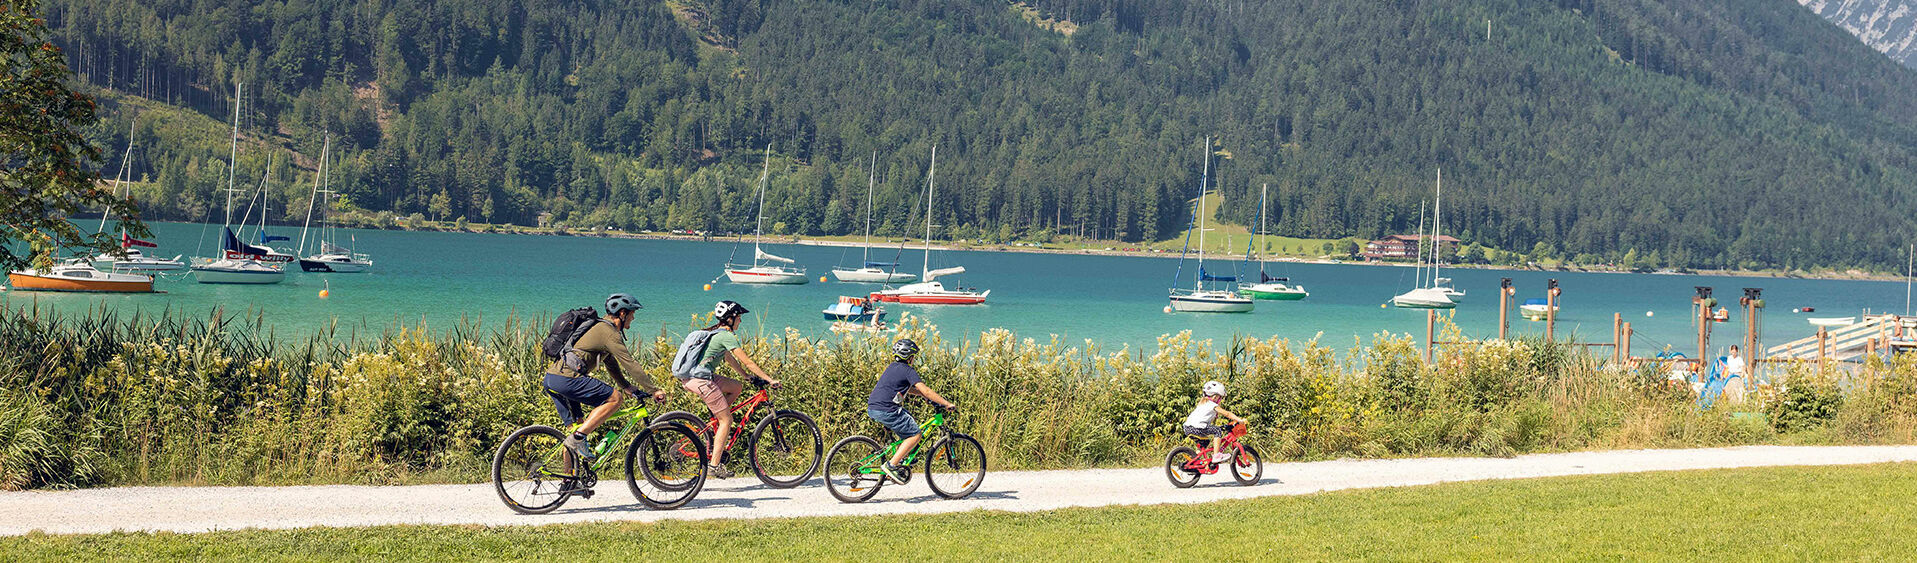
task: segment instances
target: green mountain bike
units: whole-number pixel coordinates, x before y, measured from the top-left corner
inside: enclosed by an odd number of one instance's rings
[[[976,491],[985,476],[987,461],[982,446],[974,438],[946,427],[949,410],[941,409],[920,425],[922,438],[897,468],[905,475],[901,484],[910,483],[912,467],[924,452],[924,473],[933,492],[946,499],[962,499]],[[867,501],[889,480],[880,465],[897,452],[903,439],[882,446],[872,438],[854,435],[841,440],[832,447],[825,460],[824,475],[828,489],[840,502],[853,503]]]
[[[579,464],[575,454],[562,444],[569,432],[545,425],[532,425],[514,431],[501,443],[494,456],[491,473],[497,494],[511,509],[524,514],[543,514],[553,511],[573,496],[591,497],[601,469],[609,469],[608,463],[619,456],[611,455],[626,436],[634,437],[623,456],[628,487],[638,501],[653,509],[673,509],[685,505],[701,491],[706,477],[705,462],[707,446],[696,433],[677,423],[645,424],[649,414],[644,398],[634,399],[635,405],[615,412],[591,446],[598,456],[588,463]]]

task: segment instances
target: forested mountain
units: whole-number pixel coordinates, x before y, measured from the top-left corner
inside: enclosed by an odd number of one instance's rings
[[[530,223],[543,211],[575,227],[748,229],[761,150],[775,152],[767,224],[786,234],[855,231],[870,159],[877,152],[881,231],[902,234],[910,224],[932,146],[939,146],[939,222],[948,237],[997,239],[1062,233],[1132,240],[1168,238],[1189,220],[1184,200],[1196,194],[1202,137],[1217,137],[1215,171],[1227,219],[1250,222],[1259,184],[1271,184],[1275,231],[1317,238],[1409,231],[1440,167],[1446,176],[1446,233],[1497,248],[1619,257],[1631,251],[1662,264],[1717,267],[1899,265],[1917,213],[1917,73],[1893,64],[1791,0],[1411,0],[1367,2],[1143,0],[884,0],[880,1],[644,0],[46,0],[47,19],[84,81],[104,88],[114,114],[93,133],[115,155],[135,114],[136,175],[153,181],[144,200],[159,217],[204,218],[224,177],[234,83],[246,84],[240,181],[258,181],[273,150],[300,153],[279,163],[280,209],[300,210],[324,130],[334,133],[343,188],[353,206],[442,219]]]
[[[1858,37],[1862,41],[1893,59],[1913,68],[1917,68],[1917,3],[1910,0],[1799,0],[1803,5]]]

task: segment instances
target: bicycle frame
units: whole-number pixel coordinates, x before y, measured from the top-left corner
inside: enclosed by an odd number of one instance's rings
[[[932,437],[933,432],[939,432],[939,438],[949,431],[944,428],[945,418],[945,412],[935,412],[931,418],[919,425],[921,438],[904,460],[901,461],[900,466],[909,466],[916,463],[919,455],[928,442],[935,441],[926,439]],[[895,455],[907,438],[894,441],[886,445],[879,453],[862,460],[859,470],[861,474],[883,474],[879,464]]]
[[[596,458],[587,465],[587,469],[594,472],[614,456],[608,454],[621,444],[626,436],[635,429],[644,429],[649,415],[649,408],[640,400],[635,405],[621,409],[608,418],[607,422],[626,421],[619,428],[602,432],[602,438],[595,447]],[[555,458],[563,462],[569,453],[563,445],[554,452]],[[542,469],[548,476],[567,478],[576,478],[579,476],[556,473]],[[583,425],[583,421],[570,427],[569,432],[577,432]],[[566,466],[561,463],[556,466]]]
[[[1205,474],[1215,473],[1219,464],[1211,462],[1211,458],[1214,452],[1222,450],[1232,452],[1235,460],[1237,455],[1242,449],[1241,438],[1248,433],[1248,426],[1244,424],[1235,424],[1231,430],[1219,438],[1217,448],[1207,446],[1200,449],[1193,458],[1185,463],[1183,468]]]

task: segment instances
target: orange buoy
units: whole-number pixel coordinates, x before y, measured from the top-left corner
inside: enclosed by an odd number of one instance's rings
[[[705,291],[710,291],[712,287],[710,283],[706,283],[708,284],[704,284],[703,289]]]
[[[330,290],[322,289],[318,294],[319,299],[324,299],[328,298],[330,294]]]

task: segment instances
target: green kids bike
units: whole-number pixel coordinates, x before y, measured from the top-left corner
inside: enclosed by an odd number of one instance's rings
[[[973,437],[946,428],[948,411],[942,409],[920,425],[922,438],[897,469],[904,474],[903,485],[912,479],[912,467],[924,452],[924,473],[933,492],[946,499],[962,499],[976,491],[985,476],[987,460],[982,446]],[[828,489],[838,500],[848,503],[864,502],[874,496],[889,479],[881,468],[882,463],[896,453],[903,440],[899,440],[883,446],[874,439],[864,436],[850,436],[836,443],[826,457],[824,475]]]
[[[526,514],[543,514],[555,510],[573,496],[591,498],[600,470],[606,469],[623,437],[634,437],[623,456],[627,486],[638,501],[653,509],[674,509],[685,505],[701,491],[706,477],[706,444],[694,431],[674,422],[646,424],[649,412],[641,398],[632,406],[617,411],[606,423],[599,437],[590,444],[598,457],[583,464],[562,443],[569,432],[545,425],[524,426],[507,436],[495,453],[491,473],[497,494],[512,510]]]

